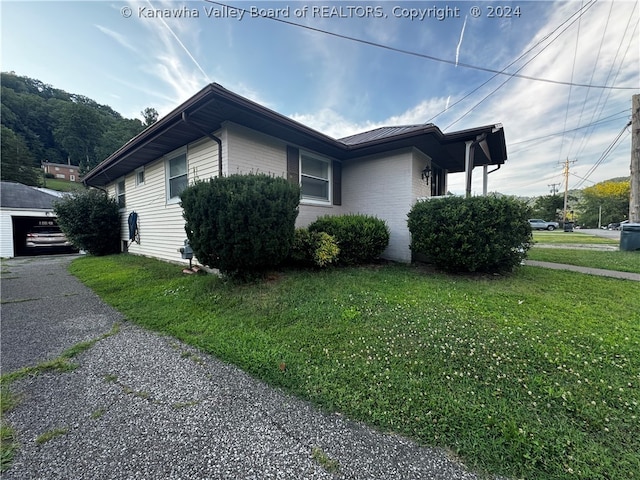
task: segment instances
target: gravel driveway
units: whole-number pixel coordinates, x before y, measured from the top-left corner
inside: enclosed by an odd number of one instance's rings
[[[78,342],[100,337],[122,321],[118,332],[99,341],[73,360],[79,367],[71,372],[42,374],[14,381],[10,389],[20,397],[20,404],[5,416],[16,432],[19,448],[11,467],[3,474],[2,479],[337,479],[478,479],[442,450],[421,447],[401,436],[384,434],[335,414],[320,411],[307,403],[265,385],[237,369],[176,340],[146,331],[127,322],[66,271],[72,256],[13,259],[4,262],[2,285],[2,373],[51,359]],[[42,434],[49,434],[52,438],[43,442]]]

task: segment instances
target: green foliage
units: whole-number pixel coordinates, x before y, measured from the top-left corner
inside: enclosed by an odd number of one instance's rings
[[[23,138],[2,124],[0,134],[1,145],[0,160],[0,178],[4,181],[11,181],[33,186],[39,186],[39,181],[38,174],[34,164],[33,156],[29,150]]]
[[[3,72],[1,76],[1,124],[20,138],[24,144],[24,149],[20,148],[20,165],[38,168],[41,161],[48,161],[52,163],[66,163],[69,159],[73,165],[80,165],[83,171],[87,171],[145,128],[139,119],[125,119],[108,106],[98,104],[89,98],[57,89],[38,80]],[[5,167],[4,151],[1,165]],[[153,115],[153,109],[149,109],[149,115]],[[2,133],[3,139],[5,135],[4,129]]]
[[[562,211],[564,207],[564,200],[562,196],[558,195],[550,195],[546,196],[542,196],[536,199],[532,216],[536,218],[541,218],[547,221],[558,221],[562,220]],[[575,201],[575,197],[570,197],[570,201]]]
[[[120,252],[120,216],[117,202],[101,191],[93,190],[76,191],[58,201],[54,205],[54,210],[58,218],[58,224],[69,240],[73,245],[94,255],[105,255]]]
[[[528,222],[529,210],[526,205],[512,198],[487,196],[470,198],[454,197],[437,198],[416,203],[408,216],[408,224],[412,237],[411,248],[414,254],[422,255],[439,269],[452,272],[508,272],[521,263],[532,243],[532,233]]]
[[[328,266],[336,261],[340,252],[340,249],[337,244],[334,237],[325,232],[311,232],[305,228],[300,228],[295,230],[295,236],[290,255],[293,262],[299,265],[307,266],[324,267]]]
[[[200,262],[233,277],[244,277],[254,275],[279,264],[286,258],[293,243],[300,194],[299,186],[290,184],[283,178],[261,174],[223,176],[197,183],[185,189],[181,195],[186,234],[195,255]]]
[[[325,232],[334,237],[339,247],[338,263],[345,265],[356,265],[368,263],[376,259],[383,253],[389,242],[390,233],[388,227],[384,221],[373,216],[361,214],[347,214],[349,215],[326,216],[320,217],[307,227],[310,232]]]
[[[623,221],[628,218],[629,211],[630,179],[625,179],[617,181],[611,180],[599,183],[583,190],[583,201],[582,208],[583,212],[579,220],[579,224],[590,227],[597,227],[601,211],[601,225],[607,226],[610,223]]]

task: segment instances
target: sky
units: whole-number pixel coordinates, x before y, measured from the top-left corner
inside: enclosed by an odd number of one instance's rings
[[[127,118],[141,118],[142,109],[153,106],[162,117],[212,81],[336,139],[382,126],[434,123],[445,133],[498,123],[504,126],[508,159],[501,169],[489,175],[489,190],[509,195],[536,196],[565,191],[564,164],[569,164],[568,189],[584,188],[601,181],[630,175],[632,95],[640,93],[640,6],[636,0],[502,1],[373,1],[363,0],[315,1],[224,1],[195,0],[155,1],[62,1],[0,0],[1,70],[34,78],[71,93],[80,94],[111,107]],[[449,191],[464,194],[464,175],[450,175]],[[474,170],[473,193],[482,193],[481,169]]]

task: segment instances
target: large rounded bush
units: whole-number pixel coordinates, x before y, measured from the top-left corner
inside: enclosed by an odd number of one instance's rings
[[[96,256],[119,253],[121,233],[119,208],[116,200],[107,196],[103,191],[91,189],[74,192],[55,202],[54,211],[57,216],[57,223],[65,234],[70,242],[76,247]]]
[[[228,275],[240,277],[255,274],[279,264],[286,258],[293,243],[300,193],[299,186],[291,184],[282,178],[260,174],[234,175],[219,177],[197,183],[184,190],[181,196],[186,233],[195,255],[199,261]]]
[[[512,198],[490,196],[465,198],[452,196],[417,202],[408,215],[408,226],[411,233],[411,251],[422,256],[442,270],[453,272],[508,272],[521,263],[532,243],[532,233],[528,222],[529,210],[525,204]]]
[[[325,232],[334,237],[339,246],[340,252],[338,256],[338,263],[345,265],[356,265],[370,262],[378,258],[389,244],[390,230],[384,221],[373,216],[361,214],[347,214],[349,215],[326,216],[320,217],[308,226],[309,232]]]

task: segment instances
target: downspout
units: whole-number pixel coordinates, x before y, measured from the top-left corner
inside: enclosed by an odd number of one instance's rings
[[[194,123],[189,121],[185,110],[182,114],[182,120],[189,125],[195,128],[199,132],[203,135],[208,137],[217,143],[218,147],[218,174],[221,178],[223,176],[222,153],[222,143],[221,139],[212,134],[207,132]]]

